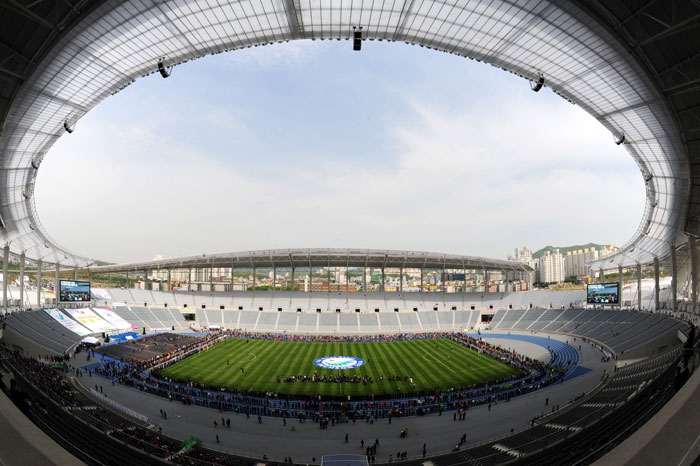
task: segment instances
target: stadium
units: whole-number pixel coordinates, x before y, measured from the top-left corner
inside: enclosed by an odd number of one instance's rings
[[[219,1],[3,0],[0,4],[0,144],[3,201],[0,207],[0,234],[3,240],[3,310],[0,369],[2,375],[0,457],[2,464],[187,464],[278,464],[537,465],[698,464],[700,423],[695,415],[700,398],[696,330],[699,276],[700,199],[696,171],[700,148],[700,5],[694,1],[625,1],[549,0],[526,2],[389,2]],[[345,40],[358,52],[369,41],[401,42],[481,61],[529,81],[533,92],[547,88],[595,118],[611,134],[610,143],[624,147],[642,172],[645,209],[635,234],[615,253],[592,262],[589,289],[533,291],[533,268],[524,262],[437,252],[385,249],[271,249],[186,256],[133,263],[108,264],[60,246],[42,226],[35,204],[35,183],[43,161],[60,137],[80,130],[79,120],[105,99],[149,74],[168,78],[175,67],[204,56],[296,40]],[[642,268],[652,270],[652,279],[643,280]]]

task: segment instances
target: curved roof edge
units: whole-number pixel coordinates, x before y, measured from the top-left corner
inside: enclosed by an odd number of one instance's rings
[[[90,273],[100,273],[178,269],[187,268],[274,267],[299,268],[333,266],[353,267],[398,268],[471,269],[530,272],[534,269],[522,262],[459,255],[417,251],[365,249],[320,248],[322,249],[279,249],[248,251],[184,257],[135,263],[88,267]]]

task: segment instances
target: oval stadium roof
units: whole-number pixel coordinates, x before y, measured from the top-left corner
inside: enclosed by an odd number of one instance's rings
[[[637,232],[615,257],[606,259],[605,266],[629,265],[667,256],[671,247],[685,241],[685,233],[700,237],[700,176],[695,168],[700,150],[700,5],[691,1],[624,0],[613,2],[586,0],[502,1],[364,1],[346,2],[295,0],[206,1],[77,0],[47,1],[8,0],[0,4],[0,193],[0,236],[14,254],[25,252],[29,259],[80,267],[92,261],[59,247],[42,228],[34,206],[34,185],[42,160],[58,137],[79,128],[79,119],[102,100],[148,74],[158,72],[159,61],[166,68],[208,54],[299,39],[352,39],[354,26],[362,26],[363,39],[404,42],[483,61],[533,81],[544,75],[544,85],[592,115],[611,132],[611,139],[623,144],[637,163],[647,186],[647,204]]]

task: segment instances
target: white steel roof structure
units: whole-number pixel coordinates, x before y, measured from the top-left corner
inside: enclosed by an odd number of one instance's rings
[[[300,268],[333,266],[350,267],[421,269],[493,270],[509,272],[529,272],[533,269],[525,263],[519,262],[457,255],[426,252],[364,249],[277,249],[194,256],[129,264],[111,265],[92,267],[88,269],[91,273],[101,273],[191,268],[254,268]]]
[[[648,190],[646,208],[638,230],[617,256],[606,259],[605,268],[649,261],[667,256],[671,247],[685,241],[685,233],[700,234],[700,194],[691,190],[697,183],[692,154],[697,156],[700,122],[700,86],[698,30],[700,7],[692,0],[598,2],[594,0],[500,0],[478,1],[454,0],[123,0],[75,0],[53,1],[3,0],[0,4],[0,178],[0,238],[16,254],[25,251],[27,258],[69,266],[83,266],[92,261],[59,247],[42,228],[34,207],[34,182],[42,161],[57,138],[80,128],[79,119],[102,100],[124,88],[138,78],[158,71],[159,61],[166,68],[204,55],[298,39],[353,39],[353,26],[362,27],[362,39],[405,42],[483,61],[536,82],[542,75],[544,85],[589,113],[610,131],[612,140],[624,144],[640,168]]]

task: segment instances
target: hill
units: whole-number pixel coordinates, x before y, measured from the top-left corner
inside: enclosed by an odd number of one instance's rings
[[[599,250],[604,246],[610,246],[593,243],[587,243],[587,244],[562,247],[563,246],[547,246],[533,253],[533,258],[538,259],[547,251],[553,252],[555,249],[559,249],[560,253],[564,255],[569,251],[580,250],[586,249],[595,248]]]

